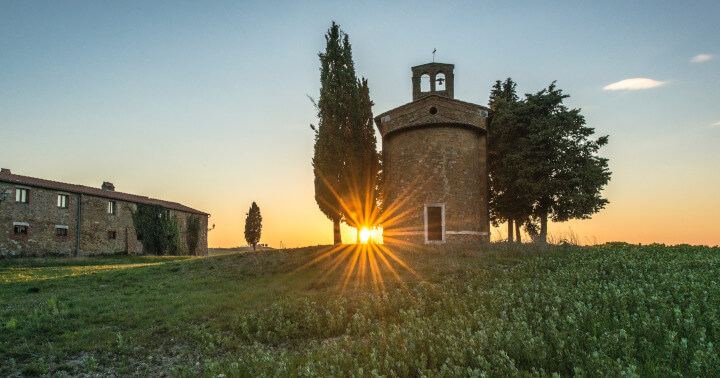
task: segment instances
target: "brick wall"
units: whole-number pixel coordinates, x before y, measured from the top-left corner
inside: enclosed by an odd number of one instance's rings
[[[383,141],[383,148],[386,210],[391,210],[383,227],[387,242],[394,238],[415,243],[424,243],[425,204],[445,204],[445,239],[447,243],[464,242],[469,240],[488,241],[489,226],[487,198],[486,137],[481,131],[457,127],[453,125],[434,125],[426,128],[417,128],[389,135]],[[474,235],[469,233],[483,233],[483,235]]]

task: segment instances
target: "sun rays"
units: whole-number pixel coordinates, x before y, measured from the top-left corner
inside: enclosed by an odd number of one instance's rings
[[[295,273],[312,269],[316,271],[315,278],[311,285],[318,286],[332,281],[341,295],[354,288],[359,289],[370,287],[377,296],[387,291],[386,284],[390,279],[403,285],[402,274],[407,273],[418,279],[423,280],[420,274],[413,269],[400,255],[383,244],[366,243],[368,244],[350,244],[340,245],[324,248],[316,252],[308,262],[297,268],[292,272]]]
[[[408,183],[402,193],[392,193],[393,202],[383,202],[383,195],[377,195],[382,189],[376,177],[367,178],[363,181],[354,176],[348,178],[348,183],[343,189],[334,187],[324,177],[319,176],[333,195],[334,209],[337,214],[343,214],[343,222],[357,230],[356,244],[340,244],[321,249],[314,253],[308,261],[294,270],[294,273],[312,270],[314,274],[311,285],[319,287],[323,285],[335,285],[341,295],[355,288],[370,288],[378,295],[386,293],[388,281],[398,282],[402,287],[409,274],[413,278],[424,280],[411,266],[400,251],[411,245],[416,252],[425,248],[407,241],[409,235],[417,235],[423,231],[411,217],[418,211],[411,206],[426,183],[418,177],[414,182]],[[324,202],[328,207],[331,203]]]

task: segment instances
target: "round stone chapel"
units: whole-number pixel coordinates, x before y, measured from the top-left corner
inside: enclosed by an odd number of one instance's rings
[[[454,99],[454,64],[429,63],[412,68],[413,101],[377,116],[375,122],[382,137],[384,188],[384,204],[383,235],[385,243],[445,244],[449,245],[489,241],[487,155],[487,128],[486,123],[489,109],[483,106]]]

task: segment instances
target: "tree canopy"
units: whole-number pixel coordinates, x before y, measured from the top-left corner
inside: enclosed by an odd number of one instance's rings
[[[496,226],[501,221],[516,222],[516,235],[519,235],[519,226],[524,223],[527,231],[541,242],[547,241],[547,218],[559,222],[575,219],[585,219],[604,208],[608,201],[600,193],[610,180],[611,173],[608,168],[608,159],[599,157],[597,153],[608,141],[608,135],[593,139],[594,129],[588,126],[579,109],[570,109],[562,103],[569,95],[564,94],[553,82],[548,87],[534,94],[526,94],[524,100],[519,100],[515,92],[516,84],[509,78],[503,82],[497,81],[491,91],[490,106],[493,111],[489,129],[489,162],[491,197],[490,203],[491,219]]]
[[[260,240],[261,236],[262,224],[262,217],[258,205],[253,201],[249,210],[246,214],[245,231],[244,233],[246,242],[253,247],[253,250],[255,250],[257,245]]]
[[[321,85],[320,96],[316,105],[319,119],[317,128],[311,125],[315,133],[315,148],[312,162],[315,176],[315,198],[321,211],[333,222],[334,238],[335,245],[341,243],[339,223],[343,221],[349,225],[358,228],[369,225],[377,215],[378,192],[377,177],[380,166],[376,145],[368,84],[365,78],[357,79],[348,35],[343,32],[337,24],[333,22],[325,37],[326,41],[326,51],[319,54],[320,61]]]

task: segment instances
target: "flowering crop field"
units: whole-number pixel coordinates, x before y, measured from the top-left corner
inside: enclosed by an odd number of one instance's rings
[[[489,245],[478,250],[401,249],[366,255],[368,263],[351,269],[354,246],[333,254],[321,247],[186,259],[171,258],[109,257],[83,260],[81,271],[70,260],[0,261],[0,375],[33,374],[64,375],[95,374],[107,375],[306,376],[410,376],[591,375],[668,376],[673,375],[720,376],[720,247],[611,244],[595,247]],[[52,273],[43,279],[43,268]],[[64,276],[63,268],[75,273]]]

